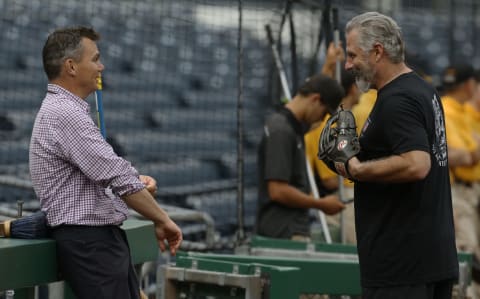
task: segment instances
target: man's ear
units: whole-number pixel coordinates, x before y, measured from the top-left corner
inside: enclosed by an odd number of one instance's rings
[[[384,49],[383,45],[377,42],[373,45],[373,49],[375,56],[375,61],[378,62],[383,55],[384,53]]]
[[[312,102],[320,102],[318,103],[323,104],[323,101],[321,95],[318,93],[312,93],[310,99],[311,97]]]
[[[76,75],[76,64],[73,59],[69,58],[70,59],[66,59],[64,63],[64,69],[68,75],[72,76]]]

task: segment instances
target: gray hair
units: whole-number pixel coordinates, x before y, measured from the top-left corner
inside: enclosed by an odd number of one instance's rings
[[[401,28],[398,25],[393,19],[377,12],[368,12],[352,18],[347,24],[346,27],[346,33],[356,29],[359,34],[359,46],[364,52],[371,50],[374,44],[378,43],[382,44],[392,63],[399,63],[405,61],[405,46],[403,41]]]

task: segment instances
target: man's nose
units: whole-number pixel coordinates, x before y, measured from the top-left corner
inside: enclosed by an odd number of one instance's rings
[[[350,62],[348,58],[345,63],[345,70],[349,70],[353,68],[353,63]]]

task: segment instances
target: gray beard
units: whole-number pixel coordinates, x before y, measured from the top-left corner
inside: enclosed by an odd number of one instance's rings
[[[370,88],[371,87],[371,83],[364,79],[365,78],[356,77],[355,82],[356,80],[356,84],[359,90],[363,93],[367,92]]]

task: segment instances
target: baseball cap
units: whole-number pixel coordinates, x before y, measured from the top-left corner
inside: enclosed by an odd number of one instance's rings
[[[475,72],[474,68],[470,65],[466,64],[459,64],[457,65],[453,65],[446,68],[443,74],[442,79],[442,84],[446,87],[452,87],[462,83],[472,78],[475,78]]]
[[[297,92],[303,95],[308,95],[314,93],[318,93],[322,96],[322,101],[328,109],[329,113],[333,114],[336,110],[342,99],[345,93],[341,85],[334,79],[322,74],[317,74],[307,78],[300,87]]]

